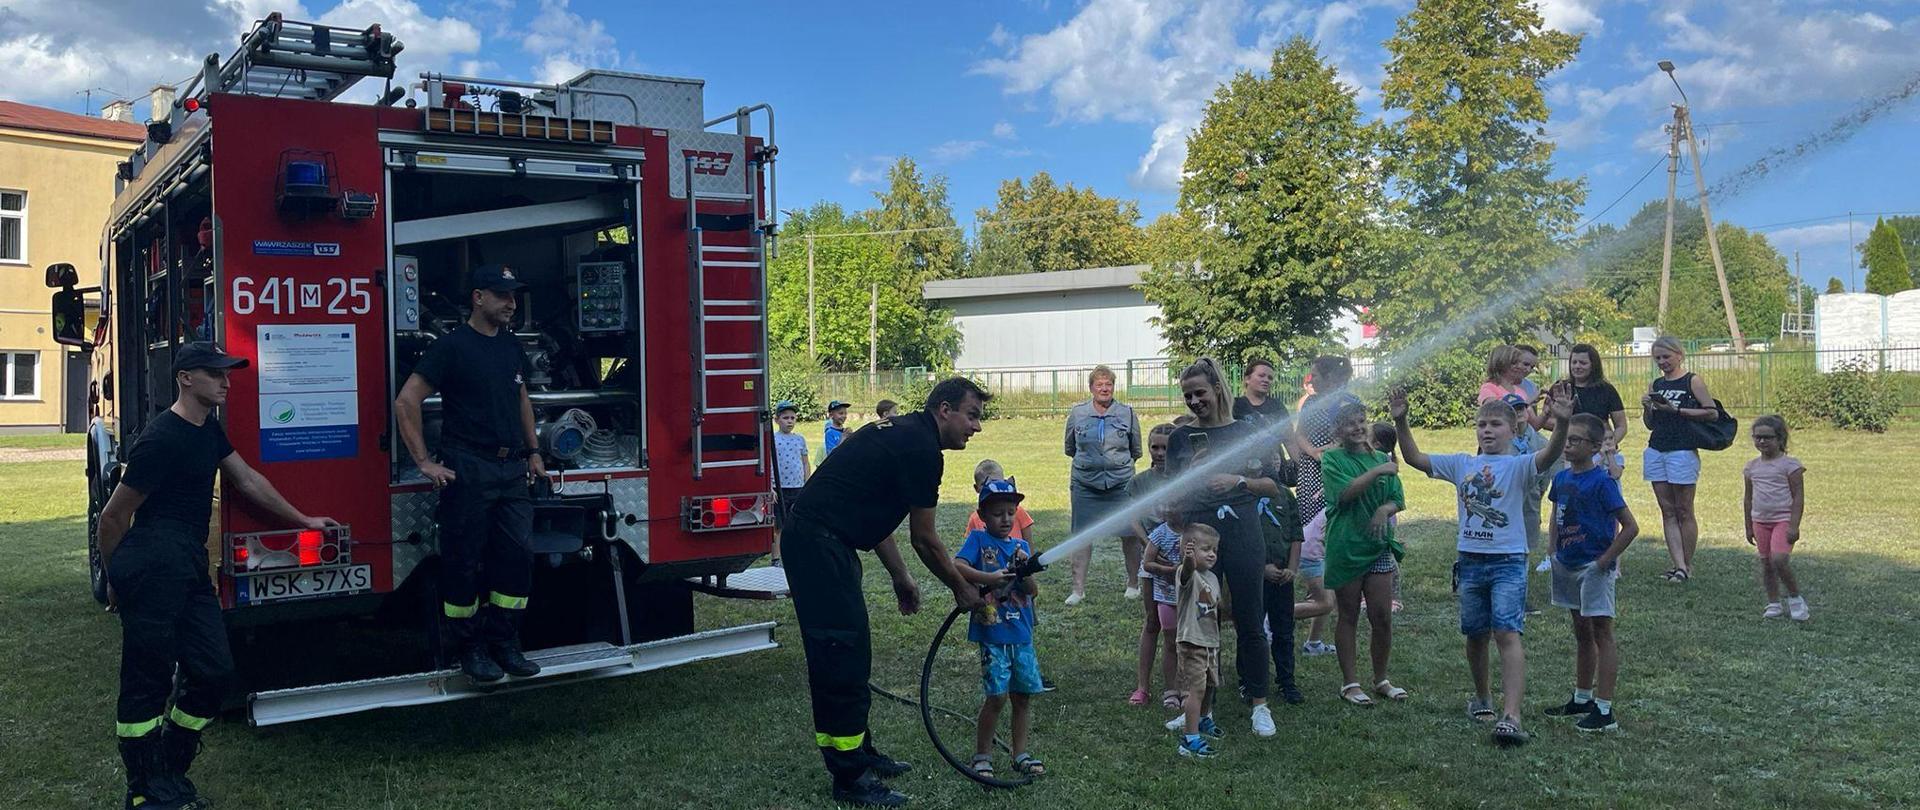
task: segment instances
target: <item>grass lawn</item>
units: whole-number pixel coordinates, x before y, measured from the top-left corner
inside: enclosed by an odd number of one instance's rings
[[[45,449],[76,449],[85,447],[85,434],[37,433],[35,434],[0,434],[0,449],[40,450]]]
[[[1033,747],[1054,774],[1016,793],[983,793],[938,762],[912,709],[877,701],[872,724],[883,747],[917,765],[899,784],[922,807],[1360,806],[1365,807],[1552,806],[1876,807],[1920,803],[1920,768],[1913,767],[1915,710],[1906,690],[1919,681],[1920,547],[1909,489],[1920,476],[1920,432],[1907,427],[1883,437],[1807,430],[1794,436],[1794,453],[1808,464],[1809,510],[1797,565],[1815,616],[1810,624],[1762,620],[1752,554],[1739,529],[1739,467],[1752,453],[1745,446],[1708,456],[1699,504],[1704,531],[1693,583],[1675,587],[1656,578],[1667,565],[1658,536],[1643,539],[1626,555],[1618,633],[1624,659],[1616,734],[1589,736],[1536,715],[1571,687],[1572,647],[1567,616],[1554,610],[1529,621],[1529,725],[1537,739],[1520,751],[1496,750],[1462,712],[1469,686],[1448,585],[1454,505],[1443,483],[1408,479],[1406,611],[1397,618],[1393,678],[1414,693],[1405,704],[1358,709],[1337,702],[1338,668],[1331,657],[1300,660],[1305,706],[1275,705],[1280,737],[1256,740],[1238,703],[1222,702],[1223,754],[1211,763],[1178,759],[1161,710],[1127,707],[1140,605],[1122,599],[1118,547],[1102,547],[1088,603],[1064,608],[1065,566],[1043,575],[1039,658],[1062,689],[1036,700]],[[224,807],[823,807],[826,781],[811,743],[802,660],[788,604],[700,599],[701,626],[778,619],[780,650],[652,674],[415,709],[392,710],[254,731],[231,719],[215,726],[195,780]],[[0,763],[0,794],[29,807],[100,807],[118,802],[120,774],[111,739],[118,627],[85,593],[83,492],[76,463],[0,464]],[[972,464],[988,455],[1003,461],[1028,493],[1043,547],[1063,538],[1067,524],[1066,469],[1056,421],[993,421],[968,451],[948,455],[942,523],[957,530],[966,513]],[[906,693],[946,599],[926,577],[929,611],[900,618],[877,564],[866,567],[874,621],[876,683]],[[970,713],[976,699],[960,643],[944,651],[939,701]],[[1627,498],[1643,526],[1658,525],[1658,515],[1631,451]],[[1465,430],[1421,436],[1431,451],[1469,448]],[[967,724],[942,726],[950,745],[968,746]]]

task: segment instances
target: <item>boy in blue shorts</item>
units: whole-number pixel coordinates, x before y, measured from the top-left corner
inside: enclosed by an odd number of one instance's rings
[[[1407,417],[1405,391],[1394,390],[1389,399],[1404,464],[1457,486],[1459,527],[1455,567],[1462,634],[1466,637],[1466,655],[1476,691],[1466,710],[1475,721],[1494,721],[1487,654],[1490,640],[1498,647],[1501,661],[1504,711],[1491,732],[1495,743],[1506,747],[1524,744],[1528,738],[1519,721],[1524,690],[1525,663],[1522,639],[1525,611],[1528,544],[1525,505],[1541,475],[1560,459],[1574,402],[1568,384],[1560,383],[1553,388],[1548,410],[1555,422],[1551,442],[1527,455],[1509,455],[1520,420],[1512,407],[1497,399],[1482,403],[1476,417],[1477,454],[1427,455],[1419,449]]]
[[[1027,752],[1030,698],[1044,690],[1032,642],[1033,622],[1032,605],[1038,589],[1031,578],[1024,580],[1020,588],[1000,592],[1014,578],[1011,569],[1033,553],[1030,544],[1012,536],[1019,504],[1024,498],[1009,480],[989,480],[980,488],[978,512],[985,528],[970,532],[956,556],[956,568],[971,584],[996,589],[987,606],[975,612],[969,625],[968,638],[979,645],[985,698],[977,719],[975,753],[970,765],[977,774],[992,776],[991,748],[1000,713],[1010,696],[1013,764],[1020,773],[1038,776],[1046,771],[1041,761]]]
[[[1613,633],[1617,569],[1614,565],[1638,534],[1637,524],[1622,496],[1618,482],[1595,461],[1608,434],[1606,424],[1594,414],[1574,415],[1565,442],[1569,467],[1555,475],[1549,497],[1559,509],[1552,560],[1552,603],[1570,610],[1577,650],[1575,687],[1569,702],[1547,709],[1547,716],[1576,718],[1579,731],[1602,732],[1618,728],[1612,708],[1619,659]]]

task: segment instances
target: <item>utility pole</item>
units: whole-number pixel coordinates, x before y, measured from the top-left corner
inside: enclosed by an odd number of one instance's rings
[[[808,349],[810,359],[817,359],[816,337],[814,267],[814,238],[810,233],[807,237],[807,274]]]
[[[870,286],[869,329],[869,367],[870,381],[877,372],[877,292],[878,286],[876,282]]]
[[[1663,59],[1657,66],[1669,76],[1682,98],[1682,104],[1674,105],[1674,129],[1678,136],[1685,136],[1704,223],[1710,255],[1713,264],[1733,346],[1735,352],[1744,350],[1745,342],[1737,320],[1711,215],[1698,144],[1691,126],[1690,103],[1673,75],[1674,64]],[[1668,257],[1662,264],[1670,266],[1672,191],[1669,195]],[[1668,271],[1663,269],[1663,302]]]
[[[1676,107],[1676,118],[1684,130],[1706,232],[1706,236],[1731,337],[1734,352],[1744,351],[1745,342],[1737,320],[1710,210],[1698,145],[1692,129],[1689,109],[1685,107]]]
[[[1795,276],[1794,297],[1796,315],[1804,313],[1802,295],[1804,284],[1802,275],[1800,251],[1796,249],[1794,259]]]
[[[1666,216],[1656,326],[1663,335],[1668,308],[1671,268],[1680,133],[1677,125],[1668,125],[1670,140],[1668,155],[1668,178],[1666,198]]]

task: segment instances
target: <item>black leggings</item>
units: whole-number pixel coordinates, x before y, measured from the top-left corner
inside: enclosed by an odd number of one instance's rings
[[[1229,594],[1231,611],[1237,641],[1235,663],[1242,694],[1246,699],[1266,699],[1269,689],[1269,647],[1262,625],[1265,614],[1265,585],[1264,581],[1265,549],[1255,505],[1250,502],[1234,510],[1237,516],[1221,517],[1217,510],[1192,515],[1193,519],[1217,530],[1220,536],[1217,570]]]

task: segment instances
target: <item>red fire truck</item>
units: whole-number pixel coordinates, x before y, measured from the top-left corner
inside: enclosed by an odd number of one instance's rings
[[[234,447],[305,511],[341,520],[340,531],[295,531],[221,490],[207,546],[250,694],[249,719],[264,724],[479,695],[475,685],[443,666],[434,619],[437,498],[399,443],[390,403],[427,346],[465,319],[462,279],[477,263],[507,263],[527,285],[514,328],[535,370],[528,382],[550,480],[537,491],[533,540],[539,569],[525,631],[544,675],[488,692],[629,673],[773,647],[771,623],[693,633],[693,589],[769,598],[784,589],[777,569],[747,568],[769,550],[772,497],[766,351],[766,259],[775,238],[773,111],[764,103],[706,119],[700,81],[593,70],[555,86],[424,73],[395,84],[397,41],[377,25],[358,30],[286,20],[276,14],[257,22],[231,57],[208,56],[202,73],[148,127],[148,140],[118,167],[115,200],[103,232],[96,287],[69,263],[48,268],[56,335],[91,353],[88,544],[96,599],[105,595],[92,529],[132,441],[172,400],[171,354],[186,341],[212,339],[252,364],[234,378],[222,419]],[[384,91],[361,104],[340,98],[368,76],[386,81]],[[358,625],[405,628],[404,639],[347,640]],[[438,440],[438,399],[425,403],[427,443]],[[341,663],[390,643],[373,667]],[[765,138],[751,129],[756,112],[766,118]]]

